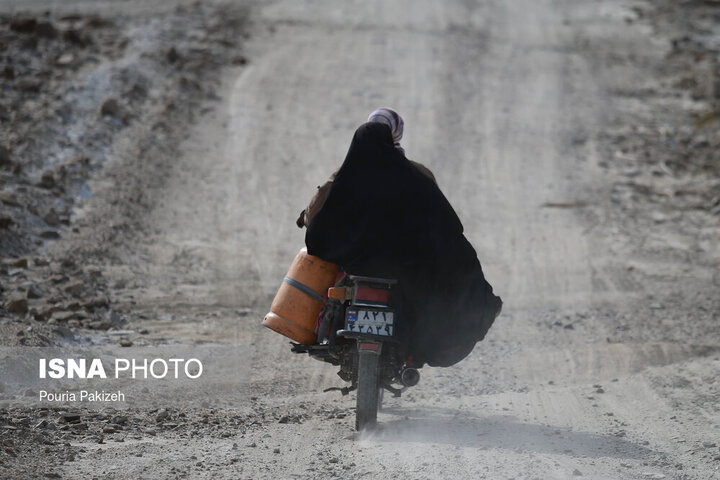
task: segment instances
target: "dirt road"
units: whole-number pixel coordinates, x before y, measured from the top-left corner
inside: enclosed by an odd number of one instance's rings
[[[603,135],[645,107],[628,100],[627,92],[655,86],[646,66],[660,61],[667,50],[638,19],[630,3],[555,0],[502,2],[361,1],[285,1],[252,6],[252,38],[245,46],[250,65],[226,73],[217,106],[189,131],[161,187],[148,193],[153,207],[138,220],[144,234],[117,240],[122,261],[101,266],[115,290],[119,310],[139,315],[135,323],[149,330],[148,344],[205,345],[226,352],[229,345],[244,353],[222,369],[234,377],[201,414],[220,420],[212,430],[180,433],[167,429],[123,441],[73,443],[86,451],[57,470],[67,479],[108,475],[112,478],[398,478],[603,479],[720,478],[719,422],[720,342],[717,336],[717,287],[712,281],[720,257],[716,241],[701,249],[686,233],[695,216],[660,222],[657,205],[630,212],[619,207],[614,195],[620,174],[602,166],[611,147]],[[342,384],[332,367],[290,353],[287,341],[258,323],[304,236],[293,222],[315,189],[340,164],[356,126],[377,106],[392,106],[404,115],[406,156],[429,166],[461,219],[490,281],[506,306],[487,338],[465,361],[449,369],[423,369],[421,383],[400,399],[388,399],[377,433],[354,433],[354,398],[321,391]],[[100,224],[107,204],[88,202],[77,215]],[[102,175],[90,187],[102,192]],[[703,230],[706,239],[718,230]],[[229,427],[235,415],[244,419]]]

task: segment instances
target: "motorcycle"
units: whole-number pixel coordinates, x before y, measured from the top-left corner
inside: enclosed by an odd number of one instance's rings
[[[382,404],[385,390],[398,397],[409,388],[418,384],[420,377],[418,370],[406,362],[406,346],[398,334],[398,326],[403,318],[398,318],[393,293],[397,286],[397,280],[348,275],[344,275],[333,287],[329,288],[317,327],[317,343],[305,345],[296,342],[291,349],[295,354],[307,353],[310,357],[340,367],[338,375],[351,385],[342,388],[334,387],[324,391],[338,390],[344,395],[356,390],[356,430],[360,431],[373,428],[377,422],[377,414]]]

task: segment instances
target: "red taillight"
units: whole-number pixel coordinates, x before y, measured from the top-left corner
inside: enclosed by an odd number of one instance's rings
[[[355,293],[354,298],[356,302],[361,301],[377,303],[383,303],[388,304],[390,301],[390,291],[386,289],[378,289],[361,285],[355,287]]]

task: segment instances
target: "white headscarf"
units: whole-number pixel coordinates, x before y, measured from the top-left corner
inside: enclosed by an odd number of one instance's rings
[[[367,122],[373,122],[384,123],[390,127],[394,144],[398,149],[404,153],[404,151],[399,143],[403,135],[404,123],[403,119],[398,113],[391,109],[386,107],[381,107],[372,112],[369,116]]]

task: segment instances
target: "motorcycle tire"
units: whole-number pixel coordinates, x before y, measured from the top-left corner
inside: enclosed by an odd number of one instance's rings
[[[366,352],[360,351],[358,361],[358,381],[357,394],[356,417],[356,430],[360,431],[373,428],[377,422],[379,382],[378,366],[379,356],[376,352]]]

